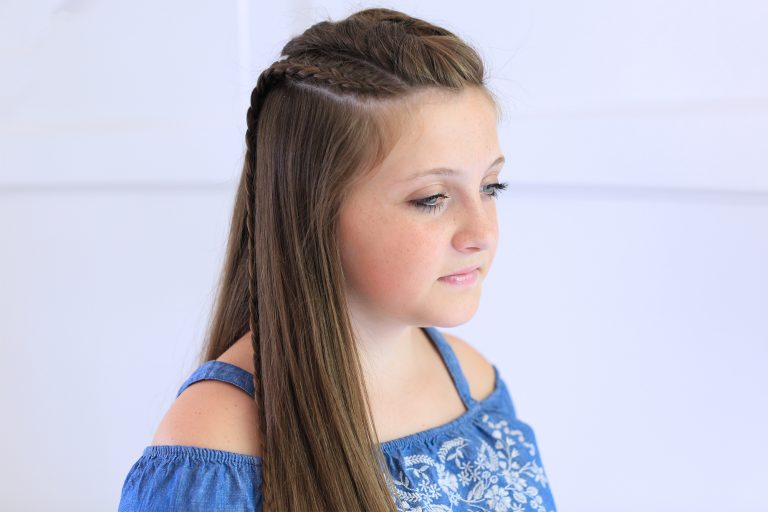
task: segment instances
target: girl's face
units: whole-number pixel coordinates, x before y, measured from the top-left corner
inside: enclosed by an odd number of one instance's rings
[[[479,304],[482,283],[490,268],[498,244],[498,228],[493,184],[498,182],[502,162],[496,126],[496,111],[489,99],[479,90],[468,88],[458,95],[451,96],[429,92],[407,119],[400,139],[382,164],[354,185],[341,209],[338,236],[349,301],[353,316],[363,314],[367,321],[412,325],[450,327],[467,322],[474,314]],[[473,284],[459,286],[445,281],[442,277],[472,266],[478,266]],[[435,168],[450,169],[442,174],[416,175]],[[418,202],[436,207],[418,206]]]

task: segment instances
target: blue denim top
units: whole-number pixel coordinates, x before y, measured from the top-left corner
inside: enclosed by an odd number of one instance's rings
[[[479,402],[471,397],[468,385],[452,348],[436,328],[427,326],[424,331],[438,350],[467,409],[461,416],[445,424],[399,438],[380,443],[394,484],[393,495],[400,511],[523,511],[550,512],[556,509],[532,428],[518,419],[505,383],[494,364],[495,386],[490,395]],[[119,512],[148,511],[261,511],[261,457],[201,447],[176,445],[150,445],[130,469],[123,484]],[[207,379],[228,382],[254,397],[253,375],[237,366],[212,359],[200,366],[182,385],[176,396],[193,383]]]

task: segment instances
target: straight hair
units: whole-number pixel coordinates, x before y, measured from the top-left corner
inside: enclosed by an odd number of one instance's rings
[[[395,511],[405,497],[397,494],[380,448],[347,307],[337,233],[339,211],[352,184],[381,163],[397,141],[402,121],[424,92],[458,93],[469,86],[481,89],[498,109],[494,94],[486,87],[483,62],[476,51],[448,30],[394,10],[371,7],[339,21],[320,21],[286,43],[279,59],[261,73],[252,92],[247,113],[246,151],[233,211],[224,262],[199,363],[215,359],[249,332],[253,350],[255,396],[262,449],[262,511]]]

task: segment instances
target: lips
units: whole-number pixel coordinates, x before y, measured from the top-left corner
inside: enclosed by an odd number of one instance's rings
[[[470,266],[460,269],[453,273],[448,275],[442,277],[446,277],[460,275],[465,274],[471,272],[480,267],[480,265],[472,265],[474,266]]]

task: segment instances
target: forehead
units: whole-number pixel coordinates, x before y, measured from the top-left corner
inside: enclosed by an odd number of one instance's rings
[[[498,143],[496,106],[483,91],[476,88],[466,88],[459,93],[431,92],[422,93],[404,108],[396,126],[397,140],[390,152],[369,177],[377,184],[403,182],[420,171],[436,167],[454,168],[464,173],[472,173],[481,166],[484,171],[500,152]]]

